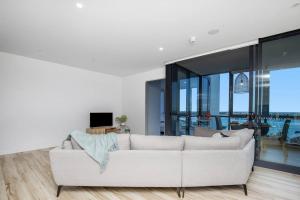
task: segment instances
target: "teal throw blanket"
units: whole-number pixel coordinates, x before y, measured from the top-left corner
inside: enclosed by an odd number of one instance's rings
[[[109,152],[119,150],[118,145],[117,138],[117,134],[115,133],[101,134],[100,135],[94,134],[96,135],[89,134],[79,131],[72,131],[70,135],[87,153],[90,156],[99,163],[101,172],[103,172],[108,162],[109,156]]]

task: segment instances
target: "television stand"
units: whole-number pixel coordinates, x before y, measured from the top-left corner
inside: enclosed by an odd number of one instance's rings
[[[99,127],[87,128],[86,131],[87,133],[92,134],[108,134],[106,133],[114,132],[119,133],[120,131],[120,129],[115,127],[109,126],[102,126],[104,127]]]

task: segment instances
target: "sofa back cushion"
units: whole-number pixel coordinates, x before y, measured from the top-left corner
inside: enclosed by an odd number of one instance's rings
[[[205,137],[187,136],[183,136],[183,137],[185,141],[184,149],[187,150],[231,150],[240,149],[240,137],[235,136],[231,137]]]
[[[117,139],[119,150],[130,150],[130,134],[117,134]],[[71,138],[71,142],[73,149],[77,149],[78,150],[82,149],[82,148],[72,136]]]
[[[131,150],[179,150],[179,151],[183,150],[184,144],[184,140],[182,137],[174,136],[147,136],[143,135],[131,134],[130,138],[131,146]]]
[[[249,129],[245,128],[246,129],[243,129],[236,131],[230,134],[232,135],[229,135],[233,137],[236,136],[240,137],[240,148],[243,149],[249,142],[253,136],[254,132],[254,130],[253,129]]]

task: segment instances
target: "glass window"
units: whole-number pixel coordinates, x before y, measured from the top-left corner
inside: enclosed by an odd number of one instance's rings
[[[192,114],[192,115],[196,115],[198,113],[199,105],[199,78],[198,76],[196,77],[191,77],[190,80],[190,99],[191,101],[190,110]]]
[[[222,115],[228,115],[229,107],[229,73],[223,73],[225,74],[220,74],[220,86],[219,99],[220,97],[219,106],[219,114]]]
[[[205,113],[209,112],[209,97],[210,93],[209,92],[210,90],[209,85],[210,87],[210,82],[209,77],[205,76],[203,76],[202,79],[202,92],[201,96],[202,100],[201,102],[202,102],[201,108],[202,106],[201,112],[202,110],[202,115],[205,115]]]
[[[299,102],[300,98],[300,68],[291,68],[287,69],[270,71],[270,112],[275,113],[300,113],[300,106]],[[284,98],[284,103],[283,100],[283,96]]]
[[[186,71],[182,70],[178,70],[179,94],[179,113],[186,112],[187,110],[187,95],[188,81],[187,76],[188,76]]]
[[[185,88],[180,88],[180,97],[179,101],[180,103],[179,108],[179,112],[186,112],[186,103],[187,93],[187,89]],[[187,80],[181,80],[180,83],[183,83],[179,85],[184,85],[184,82]]]

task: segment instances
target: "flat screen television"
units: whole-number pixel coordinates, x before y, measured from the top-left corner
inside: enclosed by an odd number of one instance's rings
[[[91,128],[95,127],[108,126],[112,126],[113,124],[113,113],[90,113],[90,126]]]

